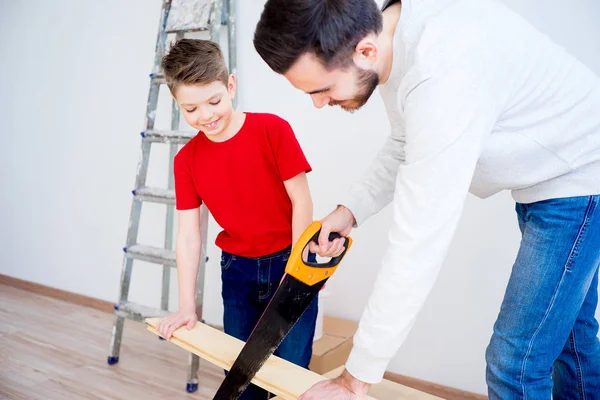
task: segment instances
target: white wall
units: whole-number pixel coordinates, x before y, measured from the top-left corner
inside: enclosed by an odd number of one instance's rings
[[[116,300],[126,230],[144,112],[161,0],[141,0],[93,2],[25,0],[17,2],[0,1],[0,181],[3,185],[0,200],[0,273],[111,301]],[[504,193],[483,201],[470,196],[462,221],[442,272],[411,334],[390,367],[392,371],[484,394],[484,353],[514,259],[519,237],[510,196]],[[241,110],[275,112],[290,121],[315,170],[310,177],[317,219],[334,207],[339,195],[367,166],[386,135],[388,125],[379,97],[353,116],[336,109],[314,110],[309,97],[295,90],[284,79],[271,72],[254,52],[251,40],[264,0],[238,1],[238,72]],[[327,314],[358,320],[368,298],[384,247],[384,240],[390,214],[387,209],[352,234],[356,243],[344,264],[327,286],[330,294],[324,305]],[[566,8],[557,0],[541,3],[533,0],[503,0],[600,74],[600,26],[595,23],[600,11],[600,4],[591,0],[575,0]],[[131,299],[151,305],[159,305],[160,271],[154,265],[139,263],[134,269]],[[211,244],[207,275],[206,320],[219,324],[221,316],[218,250]],[[140,241],[161,246],[164,221],[163,207],[156,205],[144,206]],[[153,153],[149,184],[161,186],[166,182],[166,145]],[[214,240],[216,228],[211,224],[210,241]],[[159,127],[169,122],[162,117]],[[161,104],[167,106],[166,94]]]

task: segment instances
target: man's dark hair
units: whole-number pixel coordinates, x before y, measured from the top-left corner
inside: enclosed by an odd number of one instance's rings
[[[326,68],[346,67],[352,63],[352,55],[357,44],[366,36],[371,33],[379,34],[382,29],[382,15],[374,0],[267,0],[254,36],[255,49],[272,70],[280,74],[287,72],[300,56],[307,52],[316,55]]]

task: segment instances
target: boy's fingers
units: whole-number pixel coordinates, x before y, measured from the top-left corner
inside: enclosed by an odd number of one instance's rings
[[[174,330],[174,325],[171,325],[169,328],[168,332],[167,333],[168,339],[170,339],[175,329]]]
[[[159,333],[163,336],[167,334],[166,333],[168,329],[168,321],[163,321],[159,324],[158,329]]]

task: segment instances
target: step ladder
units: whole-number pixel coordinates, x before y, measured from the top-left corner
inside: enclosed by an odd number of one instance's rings
[[[223,24],[227,27],[228,60],[230,73],[236,72],[235,22],[235,0],[163,0],[156,44],[154,63],[150,79],[150,83],[145,120],[145,128],[141,135],[141,157],[138,163],[132,202],[121,276],[119,301],[115,304],[115,319],[112,331],[108,361],[109,366],[118,363],[125,318],[141,322],[150,317],[163,317],[168,315],[170,279],[171,268],[176,267],[176,258],[172,243],[175,203],[173,160],[180,146],[188,142],[197,132],[179,131],[180,112],[174,100],[171,104],[171,130],[154,130],[161,85],[166,90],[164,75],[160,70],[160,63],[170,40],[179,40],[189,33],[196,32],[207,32],[209,40],[220,43],[220,29]],[[128,297],[134,260],[144,261],[162,266],[161,309],[156,309],[128,301]],[[162,248],[137,243],[142,206],[144,202],[166,204],[166,218],[164,244]],[[167,188],[155,188],[146,186],[150,154],[152,144],[166,144],[170,147]],[[202,311],[207,244],[208,209],[202,205],[200,221],[202,242],[197,282],[196,307],[199,321],[203,322]],[[187,392],[195,392],[198,388],[199,357],[190,352],[188,361]]]

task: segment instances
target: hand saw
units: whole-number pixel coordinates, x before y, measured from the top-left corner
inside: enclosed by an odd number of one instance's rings
[[[317,243],[321,228],[321,222],[315,221],[305,230],[293,248],[287,263],[284,277],[282,281],[229,372],[212,400],[236,400],[247,387],[257,372],[278,347],[289,332],[307,308],[315,298],[325,283],[334,272],[353,242],[349,236],[345,238],[344,250],[342,254],[326,263],[314,263],[303,260],[302,256],[305,249],[311,241]],[[342,236],[336,233],[330,233],[329,242]]]

